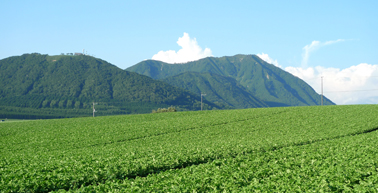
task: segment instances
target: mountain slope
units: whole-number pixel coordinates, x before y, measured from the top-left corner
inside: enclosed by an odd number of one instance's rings
[[[248,108],[263,107],[267,107],[267,105],[251,94],[233,78],[221,76],[216,74],[206,73],[188,72],[184,72],[184,73],[163,79],[162,80],[174,86],[182,88],[198,95],[202,93],[206,94],[205,98],[209,101],[220,105],[225,104],[233,108]]]
[[[60,111],[59,109],[87,109],[86,113],[91,110],[92,102],[102,102],[98,105],[108,106],[106,110],[112,109],[112,114],[127,113],[145,113],[157,108],[173,105],[183,109],[197,110],[200,109],[200,97],[179,88],[174,87],[164,82],[160,81],[132,72],[125,71],[100,59],[88,56],[52,56],[37,54],[24,54],[24,55],[7,58],[0,61],[0,106],[8,106],[39,109],[56,109]],[[219,108],[220,107],[205,101],[205,108]]]
[[[270,106],[295,106],[318,105],[320,104],[320,95],[315,92],[309,85],[302,80],[283,70],[271,64],[267,63],[255,55],[237,55],[229,57],[228,56],[219,58],[211,57],[206,58],[196,61],[190,62],[183,64],[170,64],[158,61],[149,60],[143,61],[127,69],[126,70],[149,76],[155,79],[163,79],[168,77],[177,75],[184,72],[207,72],[233,78],[239,82],[243,86],[252,94],[260,99]],[[330,105],[335,104],[327,98],[324,98],[324,105]]]

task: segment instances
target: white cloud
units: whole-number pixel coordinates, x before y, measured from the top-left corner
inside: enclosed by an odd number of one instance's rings
[[[152,56],[152,59],[162,61],[168,63],[183,63],[191,61],[199,60],[199,59],[207,57],[212,56],[212,52],[209,48],[205,48],[204,51],[198,44],[196,38],[191,39],[188,33],[184,33],[184,35],[178,39],[177,44],[182,48],[176,52],[176,51],[172,50],[164,51],[160,51],[156,54]]]
[[[278,61],[271,58],[270,58],[268,54],[267,54],[261,53],[263,54],[257,54],[258,58],[259,57],[266,62],[274,65],[278,67],[283,68],[279,65]]]
[[[323,42],[318,41],[314,41],[309,45],[305,45],[307,46],[303,47],[302,62],[302,67],[305,68],[307,67],[307,65],[311,52],[312,52],[324,46],[329,45],[336,43],[346,41],[343,39],[340,39],[336,40],[328,41],[321,43]]]
[[[286,71],[302,79],[315,89],[319,93],[321,93],[321,78],[323,75],[323,91],[325,96],[337,104],[378,104],[378,65],[374,65],[363,63],[361,64],[344,69],[332,68],[327,68],[319,66],[314,68],[288,67],[285,68]]]

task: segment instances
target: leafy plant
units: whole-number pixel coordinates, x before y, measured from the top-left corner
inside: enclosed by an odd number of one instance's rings
[[[152,110],[152,113],[156,113],[169,112],[176,112],[177,111],[175,107],[171,106],[172,107],[164,108],[159,108],[155,111],[156,110]]]
[[[112,116],[63,119],[0,123],[0,189],[5,192],[95,192],[131,192],[135,191],[150,192],[249,192],[253,191],[296,192],[311,192],[350,191],[377,192],[378,150],[378,134],[377,105],[357,105],[348,106],[297,107],[185,112],[144,114],[123,116]]]

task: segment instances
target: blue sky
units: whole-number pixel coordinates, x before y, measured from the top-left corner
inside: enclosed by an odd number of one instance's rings
[[[123,69],[131,66],[145,59],[150,59],[159,52],[166,55],[184,49],[176,43],[187,34],[187,42],[192,41],[191,45],[204,51],[207,47],[211,55],[217,57],[239,54],[265,54],[267,60],[274,61],[282,68],[309,82],[307,79],[318,79],[326,74],[332,76],[351,76],[358,73],[350,67],[367,64],[366,70],[373,73],[367,74],[369,84],[374,86],[375,77],[378,73],[375,69],[378,62],[378,10],[378,1],[267,1],[111,1],[0,1],[1,28],[0,33],[0,59],[35,52],[52,55],[64,53],[80,52],[84,49],[91,55],[105,60]],[[374,94],[368,99],[345,102],[340,100],[339,104],[360,103],[378,103],[378,94]],[[366,84],[353,87],[346,86],[346,90],[359,89]],[[308,83],[320,92],[317,83]],[[334,91],[338,88],[334,85],[328,89]],[[342,70],[354,71],[350,75]],[[329,74],[333,69],[339,69],[333,74]],[[336,81],[329,78],[330,84]],[[371,86],[363,89],[373,89]],[[311,68],[314,72],[311,76]]]

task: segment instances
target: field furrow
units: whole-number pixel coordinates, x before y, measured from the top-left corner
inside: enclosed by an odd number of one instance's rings
[[[315,148],[326,149],[328,144],[335,151],[344,148],[337,146],[339,140],[353,143],[354,138],[363,147],[370,145],[374,148],[373,142],[366,141],[362,143],[365,135],[374,141],[378,126],[378,107],[374,105],[361,105],[359,106],[337,106],[274,108],[221,111],[187,112],[124,116],[33,121],[28,123],[18,122],[1,125],[0,157],[0,188],[12,192],[45,192],[62,190],[69,191],[129,191],[144,190],[170,192],[181,191],[217,191],[228,190],[245,191],[253,190],[251,184],[257,183],[262,190],[271,188],[267,183],[278,183],[280,179],[274,177],[276,169],[281,172],[283,166],[269,165],[275,160],[281,160],[285,153],[287,159],[304,154],[302,150],[311,147],[305,154],[309,157],[323,154]],[[306,181],[316,177],[325,180],[322,176],[308,173]],[[228,167],[233,168],[224,172],[229,176],[220,175],[217,171]],[[199,181],[201,176],[210,180]],[[366,180],[371,177],[364,174]],[[322,173],[326,169],[320,167]],[[283,187],[276,184],[273,187]],[[233,181],[237,185],[230,185]],[[202,184],[202,188],[195,185]]]

